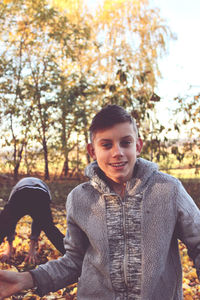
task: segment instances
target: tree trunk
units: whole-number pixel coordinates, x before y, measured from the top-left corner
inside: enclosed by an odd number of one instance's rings
[[[17,150],[15,153],[15,158],[14,173],[14,180],[17,180],[18,179],[19,171],[20,164],[22,159],[22,155],[24,147],[24,143],[23,141],[21,148],[18,153],[18,158],[17,155]]]
[[[88,133],[87,131],[84,131],[85,142],[87,146],[88,142],[89,144]],[[91,160],[90,156],[86,150],[86,156],[87,164],[90,164]]]
[[[61,174],[61,178],[63,176],[67,176],[69,171],[69,162],[68,157],[69,156],[65,157],[65,159],[62,170]]]
[[[19,172],[20,162],[19,162],[15,165],[14,170],[14,180],[16,181],[18,178],[19,173],[18,170]]]
[[[48,158],[48,153],[46,141],[45,136],[43,139],[43,147],[44,153],[45,169],[45,177],[44,175],[45,180],[49,180],[50,179],[49,174]]]

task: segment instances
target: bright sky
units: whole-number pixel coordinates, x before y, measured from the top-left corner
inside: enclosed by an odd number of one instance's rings
[[[162,76],[162,80],[159,80],[158,87],[158,92],[160,96],[166,100],[169,100],[179,95],[183,96],[187,94],[200,92],[200,78],[199,74],[200,66],[200,40],[198,32],[200,27],[200,0],[150,0],[155,6],[160,8],[161,17],[165,18],[172,31],[177,35],[177,41],[171,41],[169,45],[169,53],[161,60],[160,65]],[[193,87],[189,89],[191,85]]]
[[[200,40],[198,32],[200,27],[200,19],[199,15],[200,11],[200,0],[150,0],[155,6],[160,8],[161,15],[167,22],[171,29],[177,35],[177,40],[169,42],[169,53],[160,62],[160,67],[162,75],[162,79],[158,81],[158,86],[157,90],[162,100],[158,106],[160,117],[164,125],[168,127],[174,122],[170,122],[171,117],[174,121],[174,116],[170,113],[175,105],[173,98],[177,96],[182,96],[198,94],[200,93],[200,78],[199,74],[200,66]],[[184,132],[183,128],[177,137],[182,138],[187,137]],[[173,130],[171,134],[174,138]]]

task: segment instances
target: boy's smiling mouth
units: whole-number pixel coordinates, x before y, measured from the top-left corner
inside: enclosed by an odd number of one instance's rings
[[[115,163],[109,163],[109,165],[113,167],[118,168],[125,166],[127,162],[117,162]]]

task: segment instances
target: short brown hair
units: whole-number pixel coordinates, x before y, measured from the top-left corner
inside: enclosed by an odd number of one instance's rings
[[[89,129],[90,133],[90,138],[91,142],[95,133],[99,130],[106,129],[110,128],[116,124],[128,122],[133,125],[134,130],[136,134],[137,137],[138,135],[138,131],[137,126],[135,121],[129,113],[124,109],[120,106],[116,105],[107,105],[98,112],[94,117],[92,121],[91,125]]]

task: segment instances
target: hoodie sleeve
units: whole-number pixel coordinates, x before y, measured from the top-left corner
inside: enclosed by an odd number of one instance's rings
[[[73,193],[70,193],[67,200],[66,211],[67,209],[67,231],[66,235],[64,239],[64,244],[66,251],[65,255],[55,260],[50,261],[40,266],[36,269],[30,271],[31,274],[37,287],[37,293],[42,296],[50,292],[54,292],[71,284],[77,282],[81,272],[83,259],[88,245],[88,240],[85,234],[79,227],[76,223],[74,219],[74,204]]]
[[[177,203],[178,221],[177,227],[178,231],[178,238],[186,245],[188,250],[188,254],[194,262],[197,272],[198,276],[200,276],[200,210],[196,205],[193,200],[186,191],[180,182],[178,186]]]

